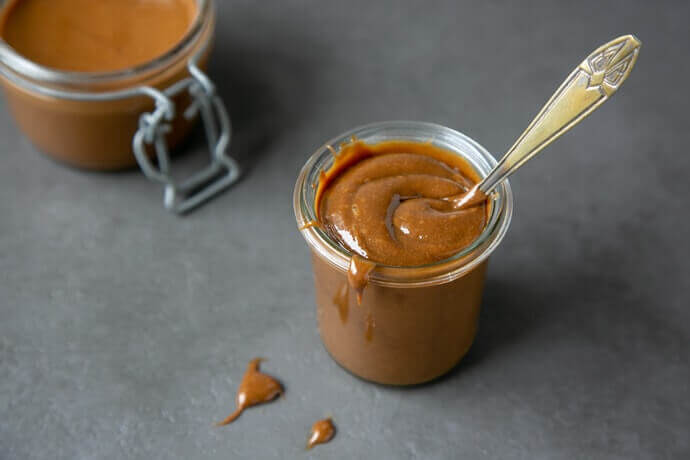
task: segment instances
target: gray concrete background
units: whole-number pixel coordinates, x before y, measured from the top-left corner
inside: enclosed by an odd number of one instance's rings
[[[576,458],[690,458],[690,396],[689,225],[688,84],[690,43],[688,2],[420,2],[222,1],[212,74],[230,107],[237,130],[233,151],[249,169],[245,179],[231,191],[188,217],[178,219],[161,209],[161,191],[137,172],[93,175],[63,167],[37,153],[17,131],[4,107],[0,111],[0,459],[459,458],[571,459]],[[426,120],[457,128],[500,155],[526,125],[563,78],[594,47],[622,33],[636,33],[644,43],[636,70],[614,99],[515,176],[516,213],[510,233],[492,260],[478,339],[466,360],[446,378],[421,388],[391,389],[362,382],[340,369],[321,347],[316,328],[308,253],[292,219],[291,192],[298,170],[312,151],[326,139],[359,124],[386,119]],[[270,358],[264,369],[284,380],[287,398],[246,412],[236,424],[222,429],[210,426],[234,408],[234,393],[247,361],[256,355]],[[340,431],[335,441],[306,454],[303,447],[310,424],[332,413]],[[175,164],[184,169],[201,159],[203,144],[198,136]]]

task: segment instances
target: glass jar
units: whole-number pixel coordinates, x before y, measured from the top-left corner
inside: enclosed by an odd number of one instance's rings
[[[323,343],[336,362],[357,376],[383,384],[406,385],[426,382],[444,374],[456,365],[469,349],[475,337],[488,258],[505,236],[512,216],[513,198],[508,180],[498,186],[490,198],[488,223],[480,236],[468,247],[452,257],[429,265],[410,267],[378,265],[371,274],[360,306],[347,278],[349,263],[352,253],[339,244],[318,226],[309,226],[317,219],[314,204],[320,173],[331,167],[333,158],[330,148],[348,142],[353,136],[366,143],[372,144],[392,140],[428,142],[455,153],[465,159],[483,179],[497,162],[482,146],[459,132],[434,124],[418,122],[393,121],[372,124],[349,131],[327,142],[314,153],[302,169],[294,189],[293,202],[297,223],[311,251],[314,276],[318,326]]]
[[[230,123],[227,113],[211,82],[204,73],[208,59],[215,26],[214,0],[197,0],[197,14],[185,36],[167,53],[141,65],[124,70],[100,73],[59,71],[30,61],[0,39],[0,79],[9,108],[18,126],[39,150],[69,165],[94,170],[118,170],[138,164],[148,177],[165,185],[165,207],[177,212],[189,210],[236,180],[239,174],[238,166],[226,153],[230,138]],[[202,115],[211,151],[211,165],[186,181],[178,183],[170,176],[169,150],[178,145],[189,132],[198,112]],[[12,1],[0,0],[0,8],[10,8]]]

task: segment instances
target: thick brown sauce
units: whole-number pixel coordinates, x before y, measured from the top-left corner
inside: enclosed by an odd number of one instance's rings
[[[487,196],[476,187],[479,178],[470,165],[457,155],[428,143],[401,141],[389,141],[371,145],[354,139],[350,143],[341,145],[340,153],[329,147],[335,158],[333,166],[327,171],[320,173],[315,199],[315,209],[318,221],[305,222],[301,230],[318,225],[353,253],[348,267],[348,283],[355,292],[357,304],[361,305],[364,290],[377,263],[395,266],[418,266],[440,261],[457,253],[472,243],[483,231],[487,218]],[[366,342],[372,342],[376,326],[376,319],[370,305],[365,313],[363,328]],[[347,320],[348,296],[341,288],[333,300],[340,313],[343,324]]]
[[[310,449],[316,445],[329,442],[334,436],[336,431],[331,417],[318,421],[312,426],[310,435],[307,442],[307,449]]]
[[[362,302],[362,297],[364,289],[368,283],[370,274],[376,266],[375,262],[370,261],[359,255],[355,254],[351,257],[348,272],[348,281],[350,285],[356,292],[356,299],[359,306]]]
[[[122,70],[140,65],[163,55],[181,41],[195,18],[197,8],[195,0],[13,0],[4,8],[0,23],[0,37],[19,53],[33,62],[59,70],[83,72],[104,72]]]
[[[344,324],[346,323],[348,318],[349,312],[349,287],[348,283],[343,283],[338,290],[335,295],[333,299],[333,303],[338,309],[339,315],[342,322]]]
[[[316,212],[322,227],[345,247],[360,258],[353,257],[350,280],[354,289],[361,293],[372,267],[364,262],[400,266],[419,266],[443,260],[459,252],[470,244],[480,235],[486,224],[487,212],[486,196],[478,191],[474,199],[459,206],[463,196],[473,188],[478,180],[477,174],[466,161],[454,154],[428,143],[389,141],[371,145],[357,140],[342,147],[333,167],[322,176],[316,195]]]
[[[259,371],[259,368],[262,358],[254,358],[250,362],[244,375],[237,392],[236,401],[236,410],[224,420],[215,425],[220,426],[226,425],[237,419],[246,408],[259,404],[271,401],[278,396],[283,394],[284,390],[280,382],[276,379]]]

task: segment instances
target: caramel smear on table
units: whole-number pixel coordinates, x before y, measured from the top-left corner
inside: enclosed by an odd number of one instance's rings
[[[261,358],[254,358],[249,363],[246,371],[239,386],[236,398],[236,410],[223,421],[216,423],[216,426],[224,426],[236,420],[246,408],[271,401],[278,396],[283,394],[284,390],[280,382],[276,379],[259,371],[259,365],[265,359]]]
[[[316,445],[329,442],[335,436],[335,427],[331,417],[318,421],[312,426],[310,435],[307,442],[306,448],[310,449]]]

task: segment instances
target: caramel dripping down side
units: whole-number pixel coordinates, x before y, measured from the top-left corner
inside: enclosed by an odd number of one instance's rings
[[[340,286],[333,299],[333,304],[337,307],[341,321],[344,325],[346,323],[348,318],[349,312],[349,283],[345,282]]]
[[[361,306],[362,302],[362,298],[364,290],[368,284],[370,275],[375,268],[376,264],[355,254],[351,257],[348,275],[348,282],[355,291],[356,295],[357,304]],[[370,305],[365,317],[364,326],[364,334],[366,342],[372,342],[374,331],[376,324]]]
[[[370,274],[376,266],[376,264],[356,254],[351,257],[348,272],[348,281],[351,287],[355,290],[357,298],[357,304],[361,306],[363,292],[369,281]]]
[[[405,192],[395,190],[386,210],[385,224],[388,236],[393,243],[399,243],[393,224],[393,217],[399,206],[405,206],[406,211],[412,209],[416,213],[417,204],[437,200],[438,210],[450,214],[464,209],[483,205],[487,196],[476,188],[479,177],[469,164],[453,153],[434,146],[432,142],[387,141],[376,144],[369,144],[353,139],[350,143],[340,144],[340,153],[330,146],[326,146],[334,158],[333,164],[324,171],[320,171],[319,177],[315,184],[316,192],[314,210],[318,224],[308,223],[302,227],[317,225],[352,253],[349,262],[347,277],[348,283],[356,293],[357,305],[362,305],[363,293],[369,282],[371,273],[376,267],[376,263],[368,258],[393,265],[405,265],[404,262],[380,260],[381,257],[369,254],[369,249],[360,247],[356,239],[351,243],[351,235],[342,235],[328,223],[326,211],[333,199],[327,191],[332,187],[338,187],[340,176],[352,177],[351,169],[359,167],[358,163],[366,161],[370,164],[382,164],[379,159],[389,154],[397,154],[401,152],[408,156],[415,155],[436,160],[435,164],[431,166],[423,162],[421,169],[427,175],[420,179],[416,176],[411,176],[411,180],[420,185],[407,185]],[[364,339],[368,342],[372,342],[376,325],[374,313],[368,308],[364,315],[363,328]],[[426,177],[436,178],[445,192],[432,191],[427,199],[427,194],[416,191],[416,187],[427,187]],[[333,302],[339,307],[341,318],[345,323],[344,307],[347,301],[340,291],[335,294]],[[485,214],[480,215],[475,213],[477,217],[467,224],[472,226],[476,221],[486,218]],[[351,207],[352,211],[362,209],[360,203]],[[359,187],[366,187],[370,184],[366,179]],[[373,178],[378,178],[378,174],[375,170]],[[420,260],[419,264],[429,263]],[[336,219],[337,222],[349,222]],[[364,243],[370,240],[363,238]]]
[[[319,222],[315,220],[310,220],[312,221],[309,221],[300,226],[299,229],[300,231],[305,230],[310,228],[319,226],[321,225],[320,222]]]
[[[376,327],[376,323],[375,318],[372,312],[368,311],[366,315],[364,325],[365,329],[364,335],[367,342],[372,342],[374,335],[374,331]]]

